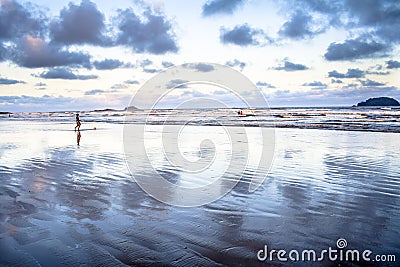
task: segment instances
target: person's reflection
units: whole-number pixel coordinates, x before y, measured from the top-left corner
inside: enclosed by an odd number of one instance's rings
[[[80,130],[78,130],[77,135],[77,145],[80,146],[81,133]]]

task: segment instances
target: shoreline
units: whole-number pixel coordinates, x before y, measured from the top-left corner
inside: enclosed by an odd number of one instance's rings
[[[188,125],[193,126],[209,126],[213,127],[217,126],[228,127],[260,127],[265,128],[288,129],[319,130],[340,131],[363,132],[390,133],[400,133],[400,126],[381,126],[378,128],[372,128],[371,125],[366,124],[362,124],[358,122],[348,123],[300,123],[296,124],[272,123],[258,122],[260,123],[253,123],[249,122],[240,124],[238,122],[234,123],[225,122],[207,123],[184,123],[181,121],[169,121],[165,122],[161,121],[150,121],[146,123],[142,121],[133,122],[131,121],[126,122],[124,121],[108,121],[91,119],[83,121],[83,129],[85,123],[92,125],[107,124],[122,125],[126,124],[143,125],[155,125],[184,126]],[[46,122],[50,123],[67,124],[75,125],[73,121],[61,120],[62,121],[48,120],[44,118],[32,118],[28,119],[16,118],[1,120],[0,122],[27,122],[42,123]]]

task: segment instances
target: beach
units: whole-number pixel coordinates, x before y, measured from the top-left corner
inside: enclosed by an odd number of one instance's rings
[[[156,200],[144,192],[133,179],[125,161],[123,142],[123,124],[100,119],[85,120],[85,116],[81,116],[83,120],[79,146],[73,120],[48,120],[46,116],[38,120],[0,119],[0,249],[1,253],[0,266],[128,266],[275,266],[292,265],[288,262],[258,260],[257,253],[267,245],[271,249],[299,250],[312,249],[319,251],[336,246],[337,239],[344,238],[351,249],[370,250],[376,255],[396,255],[397,262],[386,262],[387,266],[395,266],[400,259],[400,135],[394,132],[346,131],[317,129],[275,128],[276,144],[273,163],[266,179],[254,193],[248,192],[248,183],[242,180],[227,194],[216,201],[202,206],[187,208],[168,205]],[[180,170],[169,167],[158,158],[158,168],[173,180],[188,179]],[[299,266],[350,264],[363,266],[365,262],[344,263],[339,260],[332,262],[325,258],[322,262],[298,262]],[[213,126],[197,124],[188,129],[194,140],[199,132],[214,132]],[[161,132],[163,125],[153,125],[152,130]],[[131,170],[133,175],[141,175],[141,169]]]

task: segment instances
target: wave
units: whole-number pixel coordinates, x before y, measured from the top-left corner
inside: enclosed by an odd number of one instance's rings
[[[175,125],[187,124],[194,125],[213,125],[235,126],[258,127],[296,128],[317,129],[345,130],[354,131],[395,132],[400,132],[400,109],[396,108],[341,108],[283,108],[261,109],[251,109],[250,113],[243,112],[244,115],[238,115],[239,108],[227,109],[196,109],[174,110],[170,109],[152,110],[135,110],[127,112],[120,110],[106,110],[100,111],[81,112],[81,118],[83,122],[99,122],[123,124],[124,123],[130,123],[160,125],[166,124]],[[10,118],[8,115],[0,115],[0,120],[17,120],[44,121],[64,123],[74,123],[74,112],[25,112],[12,114]]]

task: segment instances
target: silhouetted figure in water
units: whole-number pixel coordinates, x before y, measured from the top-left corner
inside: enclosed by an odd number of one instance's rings
[[[80,129],[81,123],[78,112],[76,115],[76,120],[75,133],[78,128],[78,132]]]
[[[77,144],[79,147],[80,144],[81,134],[80,130],[78,130],[77,135]]]

